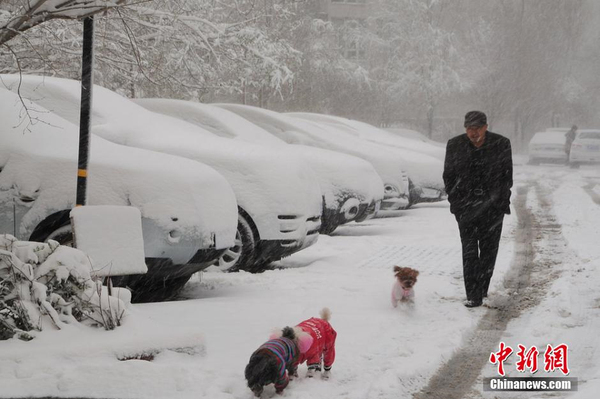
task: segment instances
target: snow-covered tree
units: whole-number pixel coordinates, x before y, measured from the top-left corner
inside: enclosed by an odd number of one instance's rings
[[[125,2],[127,0],[3,0],[0,4],[0,45],[4,44],[19,34],[47,21],[54,19],[79,19],[99,13],[115,7]]]
[[[298,53],[286,42],[264,29],[264,18],[285,18],[287,14],[280,5],[274,4],[269,8],[257,8],[255,0],[225,0],[221,2],[188,0],[158,0],[150,2],[132,3],[126,7],[121,7],[96,18],[95,82],[132,97],[139,96],[159,96],[199,100],[209,94],[255,92],[260,91],[279,92],[293,77],[290,66],[298,62]],[[64,77],[77,78],[81,48],[81,24],[61,20],[32,29],[20,37],[18,43],[11,43],[13,53],[18,57],[22,69],[32,73],[45,73]],[[17,65],[0,61],[0,69],[4,72],[16,71]]]
[[[480,32],[485,32],[473,41],[477,49],[477,62],[481,64],[484,73],[479,75],[477,81],[469,95],[478,99],[482,109],[488,110],[492,122],[510,123],[515,144],[515,148],[524,148],[531,134],[540,126],[551,126],[556,114],[568,118],[569,110],[577,108],[577,103],[583,100],[582,87],[574,73],[578,64],[576,50],[581,45],[581,27],[585,25],[585,9],[583,1],[577,0],[566,2],[555,0],[532,2],[520,0],[509,2],[492,2],[480,8],[464,9],[469,20],[478,21],[482,26]]]
[[[469,49],[463,46],[455,32],[445,28],[443,19],[452,13],[451,4],[434,0],[374,0],[372,14],[367,25],[368,32],[362,38],[368,42],[371,77],[376,81],[385,101],[381,102],[383,112],[398,114],[401,108],[414,116],[427,120],[427,131],[430,137],[433,130],[433,122],[437,105],[448,95],[466,89],[471,83],[470,78],[474,73],[470,64],[465,61],[465,55],[469,53]],[[389,115],[382,115],[382,121],[391,119]]]
[[[322,19],[316,18],[311,11],[308,3],[306,8],[298,8],[294,16],[280,26],[280,36],[289,43],[299,54],[300,62],[294,71],[294,79],[291,93],[282,99],[273,99],[269,107],[285,110],[300,110],[352,116],[356,110],[357,100],[364,97],[357,94],[369,86],[368,71],[355,59],[347,59],[341,51],[340,43],[343,27]]]

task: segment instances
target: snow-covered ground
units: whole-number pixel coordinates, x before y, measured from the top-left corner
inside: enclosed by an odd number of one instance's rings
[[[295,324],[318,313],[324,305],[332,309],[332,324],[339,334],[331,380],[305,379],[306,365],[300,367],[300,376],[286,388],[281,398],[409,398],[424,389],[445,363],[459,361],[467,346],[479,338],[482,322],[490,322],[498,339],[492,342],[481,339],[481,355],[460,372],[474,370],[474,380],[453,381],[463,394],[432,392],[421,397],[545,397],[539,393],[515,393],[483,392],[482,377],[496,376],[497,367],[488,361],[490,353],[498,350],[499,339],[512,347],[536,345],[542,354],[547,345],[569,344],[569,376],[579,378],[580,387],[572,398],[595,398],[600,384],[600,363],[595,357],[599,342],[600,304],[596,273],[600,265],[600,208],[599,197],[600,172],[596,166],[573,170],[558,166],[517,166],[515,170],[512,215],[505,218],[500,251],[487,306],[467,310],[462,304],[464,293],[458,228],[446,202],[419,205],[395,218],[379,219],[343,226],[330,237],[324,236],[313,246],[277,263],[280,268],[260,274],[205,272],[191,279],[179,301],[134,305],[124,326],[112,332],[93,330],[45,331],[32,341],[0,341],[0,397],[55,396],[61,397],[250,399],[252,394],[245,384],[243,372],[251,353],[268,338],[272,328]],[[390,300],[394,265],[415,267],[420,271],[414,306],[391,307]],[[504,364],[509,376],[530,376],[515,372],[515,354]],[[117,360],[140,353],[154,354],[154,360]],[[562,376],[561,372],[545,373],[543,356],[537,376]],[[262,397],[276,396],[273,387],[268,387]],[[516,309],[507,319],[506,305]]]

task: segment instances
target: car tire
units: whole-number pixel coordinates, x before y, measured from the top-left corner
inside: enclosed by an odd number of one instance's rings
[[[339,225],[338,220],[339,216],[336,209],[327,209],[323,198],[323,204],[321,220],[321,225],[319,229],[319,233],[324,235],[328,235],[332,233]]]
[[[58,242],[60,244],[65,246],[74,247],[74,241],[72,228],[70,223],[67,223],[49,232],[43,240],[44,243],[51,239]]]
[[[223,271],[229,271],[233,272],[241,270],[248,271],[252,271],[255,259],[256,247],[256,240],[255,235],[249,222],[243,215],[238,214],[238,222],[236,236],[234,246],[226,250],[224,254],[215,262],[215,266]]]
[[[418,202],[419,197],[415,189],[415,187],[411,179],[409,177],[408,181],[409,193],[409,197],[408,195],[409,200],[408,205],[403,209],[408,209]]]
[[[336,223],[322,223],[322,224],[319,230],[319,234],[328,235],[332,234],[337,228],[339,225]]]

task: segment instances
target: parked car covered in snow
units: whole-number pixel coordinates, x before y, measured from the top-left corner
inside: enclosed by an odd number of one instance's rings
[[[228,138],[250,143],[255,143],[274,148],[279,152],[289,152],[297,155],[316,172],[323,197],[323,209],[320,233],[329,235],[341,224],[353,221],[360,222],[372,217],[379,208],[383,195],[383,182],[371,164],[362,159],[337,152],[300,145],[289,145],[258,126],[230,111],[207,104],[180,100],[164,99],[136,99],[135,102],[150,110],[181,119],[208,130],[221,137]]]
[[[381,206],[381,211],[404,209],[409,205],[408,190],[408,178],[404,170],[402,160],[394,154],[372,143],[366,142],[348,135],[311,122],[272,111],[246,105],[232,104],[214,104],[217,106],[235,113],[255,124],[287,143],[305,145],[339,152],[359,157],[371,163],[383,181],[384,185],[384,196]]]
[[[445,157],[445,146],[435,146],[421,141],[406,139],[397,134],[387,131],[366,123],[355,120],[330,115],[311,113],[293,112],[287,114],[289,115],[321,123],[331,124],[331,125],[344,128],[347,132],[365,140],[380,144],[409,150],[429,155],[443,162]]]
[[[326,115],[309,113],[288,113],[290,115],[332,127],[354,137],[371,142],[379,147],[381,152],[385,148],[396,155],[403,163],[409,179],[409,205],[424,202],[437,202],[446,198],[442,176],[445,151],[437,147],[413,141],[403,140],[390,134],[376,127],[363,122]]]
[[[582,129],[577,131],[577,134],[571,146],[569,157],[570,166],[577,167],[582,164],[593,164],[600,163],[600,129]]]
[[[199,161],[212,166],[228,180],[235,193],[238,206],[238,224],[235,244],[223,254],[216,265],[223,270],[243,269],[254,272],[264,270],[270,262],[298,251],[315,243],[319,233],[322,203],[321,194],[313,171],[299,159],[289,154],[279,154],[259,146],[221,138],[201,128],[178,119],[151,112],[114,92],[94,85],[92,119],[92,132],[115,143],[169,153]],[[73,80],[33,76],[3,75],[2,80],[14,91],[20,84],[20,92],[54,112],[73,122],[79,122],[79,112],[80,83]]]
[[[131,205],[141,211],[144,249],[148,271],[146,275],[127,276],[115,278],[115,284],[131,287],[135,300],[160,300],[171,296],[187,282],[192,274],[209,266],[235,241],[237,210],[234,193],[225,179],[213,169],[200,163],[160,153],[122,146],[92,135],[87,193],[87,204],[92,205]],[[77,126],[10,91],[0,88],[0,203],[0,233],[8,233],[22,240],[42,242],[51,239],[69,245],[73,241],[69,213],[75,205],[78,162],[79,130]]]
[[[392,127],[388,128],[384,128],[383,130],[387,131],[403,138],[412,140],[419,141],[433,145],[445,149],[447,144],[440,142],[436,141],[429,138],[422,133],[411,129],[400,128],[396,127]]]
[[[568,159],[566,149],[565,151],[566,139],[566,132],[560,131],[545,131],[535,133],[531,139],[528,146],[529,162],[531,164],[536,165],[540,163],[566,163]]]

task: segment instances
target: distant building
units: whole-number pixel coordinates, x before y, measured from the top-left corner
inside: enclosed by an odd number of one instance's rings
[[[370,0],[319,0],[316,6],[317,17],[329,21],[336,25],[347,24],[351,29],[353,24],[365,24],[369,14],[369,4]],[[365,47],[361,44],[359,40],[353,39],[346,37],[340,37],[340,48],[345,58],[352,60],[364,60],[366,57]]]

